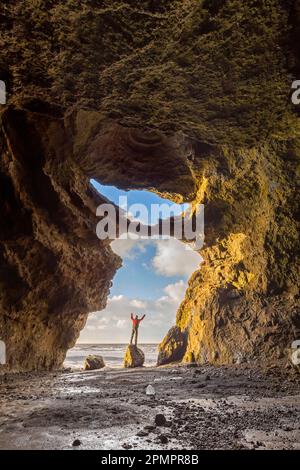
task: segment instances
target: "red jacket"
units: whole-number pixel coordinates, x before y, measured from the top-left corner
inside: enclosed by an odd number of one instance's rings
[[[131,317],[132,323],[134,328],[138,327],[140,322],[144,319],[145,315],[144,315],[139,319],[134,318],[132,313],[131,312]]]

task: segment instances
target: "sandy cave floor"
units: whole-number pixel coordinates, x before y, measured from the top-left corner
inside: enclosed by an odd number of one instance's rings
[[[0,379],[0,449],[188,449],[300,449],[300,387],[299,376],[285,369],[276,368],[261,370],[243,365],[237,366],[215,367],[210,366],[192,367],[173,365],[165,367],[153,367],[128,370],[106,368],[98,371],[84,372],[63,371],[50,373],[1,374]],[[154,426],[154,419],[159,412],[167,417],[167,426]],[[146,396],[145,389],[148,384],[152,384],[157,392],[155,398]],[[73,446],[74,440],[79,440],[81,445]]]

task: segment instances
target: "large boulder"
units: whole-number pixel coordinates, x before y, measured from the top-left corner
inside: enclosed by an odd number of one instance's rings
[[[105,367],[105,363],[101,355],[90,355],[88,356],[87,356],[84,362],[84,370],[93,370],[100,369],[104,367]]]
[[[134,345],[129,345],[126,350],[124,360],[124,367],[127,368],[142,367],[144,363],[145,359],[145,357],[143,351],[136,346]]]
[[[168,333],[159,346],[159,352],[158,356],[157,365],[161,365],[173,362],[177,362],[181,361],[184,355],[187,341],[186,334],[180,330],[179,326],[175,326],[170,329]]]

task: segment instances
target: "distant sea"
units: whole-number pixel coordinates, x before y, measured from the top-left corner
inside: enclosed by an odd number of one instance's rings
[[[64,364],[65,367],[69,367],[79,369],[83,367],[84,359],[91,354],[102,356],[107,366],[116,368],[124,366],[123,365],[124,354],[128,344],[89,344],[86,343],[82,344],[78,344],[73,348],[68,351]],[[145,357],[145,366],[154,366],[157,361],[158,352],[157,350],[158,344],[152,344],[140,344],[139,347],[144,351]]]

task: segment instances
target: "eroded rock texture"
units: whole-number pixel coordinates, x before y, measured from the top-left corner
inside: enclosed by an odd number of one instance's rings
[[[5,341],[7,348],[7,360],[10,368],[34,369],[59,367],[62,363],[67,349],[73,346],[86,320],[88,312],[104,307],[112,278],[121,261],[104,242],[99,241],[95,233],[97,219],[95,213],[97,205],[103,201],[91,187],[87,178],[70,158],[70,149],[62,120],[54,116],[9,108],[2,117],[0,175],[1,185],[1,245],[0,256],[1,308],[0,325],[1,339]]]
[[[299,108],[290,103],[291,82],[299,76],[300,1],[230,0],[92,1],[5,1],[1,3],[1,43],[0,78],[6,80],[9,93],[8,106],[3,108],[1,139],[1,265],[1,334],[8,343],[10,364],[24,368],[54,367],[61,364],[67,348],[71,346],[84,324],[87,312],[104,307],[110,282],[120,262],[107,245],[96,240],[94,211],[99,199],[89,188],[88,177],[124,188],[148,188],[173,199],[205,204],[205,245],[201,253],[205,262],[192,277],[184,300],[177,314],[176,326],[162,342],[159,363],[180,360],[223,363],[247,360],[274,361],[285,356],[292,340],[299,337],[298,287],[299,283],[298,207],[296,185],[300,146]]]

